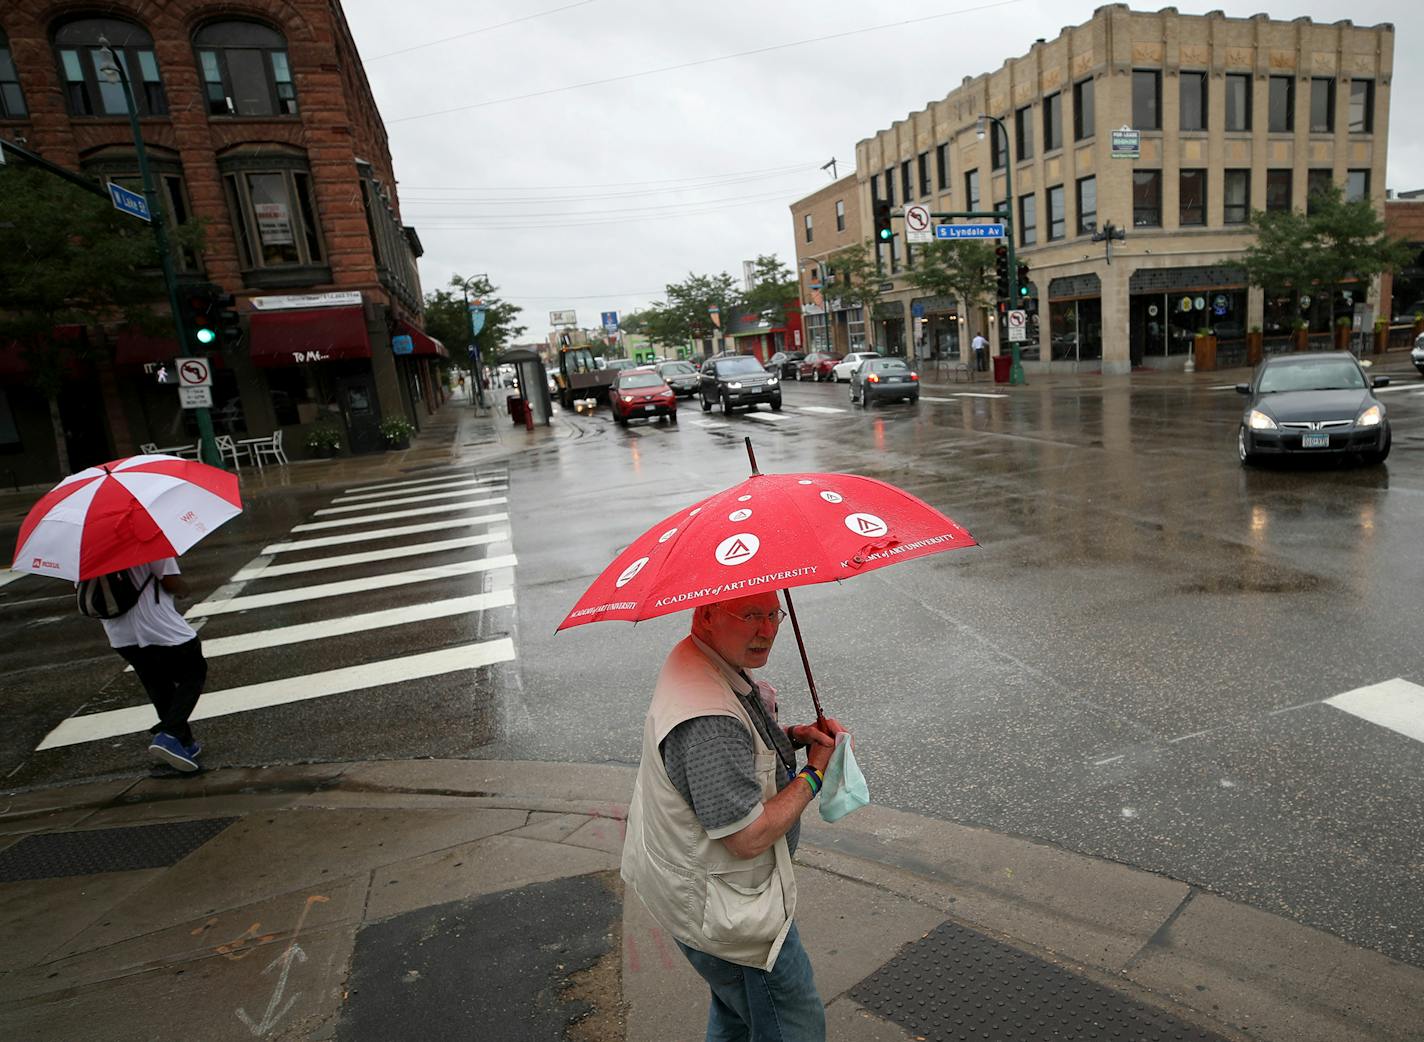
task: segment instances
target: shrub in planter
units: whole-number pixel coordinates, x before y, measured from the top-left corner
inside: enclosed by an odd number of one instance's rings
[[[307,449],[315,456],[319,458],[331,458],[340,448],[340,431],[335,427],[327,423],[318,423],[308,430],[305,442]]]
[[[380,431],[387,444],[387,448],[400,449],[408,448],[410,436],[414,433],[415,427],[402,417],[393,417],[383,418],[379,426]]]
[[[1211,371],[1216,369],[1216,360],[1217,340],[1212,329],[1207,326],[1197,330],[1194,340],[1194,363],[1196,371]]]

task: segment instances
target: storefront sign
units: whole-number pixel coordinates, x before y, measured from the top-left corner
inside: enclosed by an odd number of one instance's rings
[[[360,291],[337,291],[327,293],[291,295],[261,296],[252,298],[251,303],[258,311],[267,311],[325,307],[351,306],[363,304]]]
[[[1124,126],[1111,132],[1111,158],[1140,159],[1140,132]]]
[[[257,223],[260,238],[265,245],[288,245],[294,242],[292,227],[287,206],[282,203],[254,203],[253,208]]]
[[[409,355],[413,354],[414,346],[412,337],[408,335],[397,335],[392,337],[391,341],[393,354],[398,355]]]
[[[577,323],[575,310],[556,310],[549,313],[549,324],[556,327],[563,326],[575,326]]]

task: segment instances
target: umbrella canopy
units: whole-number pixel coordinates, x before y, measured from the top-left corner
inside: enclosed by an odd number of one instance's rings
[[[165,455],[137,455],[81,471],[63,480],[31,509],[18,532],[13,569],[77,581],[182,554],[198,540],[242,511],[236,476],[216,467]]]
[[[972,536],[954,521],[921,500],[885,482],[860,476],[831,473],[755,475],[663,520],[628,546],[586,591],[558,629],[609,619],[637,621],[749,594],[844,579],[874,569],[939,552],[976,545]]]

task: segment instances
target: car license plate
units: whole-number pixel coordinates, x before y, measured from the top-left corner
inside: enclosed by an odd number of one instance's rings
[[[1327,448],[1329,445],[1329,435],[1326,433],[1304,433],[1302,436],[1302,448],[1306,449],[1311,448]]]
[[[645,412],[651,412],[655,411],[656,407],[655,405],[645,405],[644,408]]]

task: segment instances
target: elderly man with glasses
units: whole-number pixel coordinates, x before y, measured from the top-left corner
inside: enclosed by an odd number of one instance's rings
[[[774,689],[747,672],[765,666],[784,614],[773,591],[695,608],[690,635],[673,649],[660,674],[646,720],[641,761],[629,814],[621,874],[711,988],[707,1042],[822,1042],[825,1037],[824,1008],[794,922],[797,891],[790,861],[799,837],[800,817],[818,793],[841,726],[837,721],[780,727]],[[807,749],[807,764],[798,770],[796,748]]]

